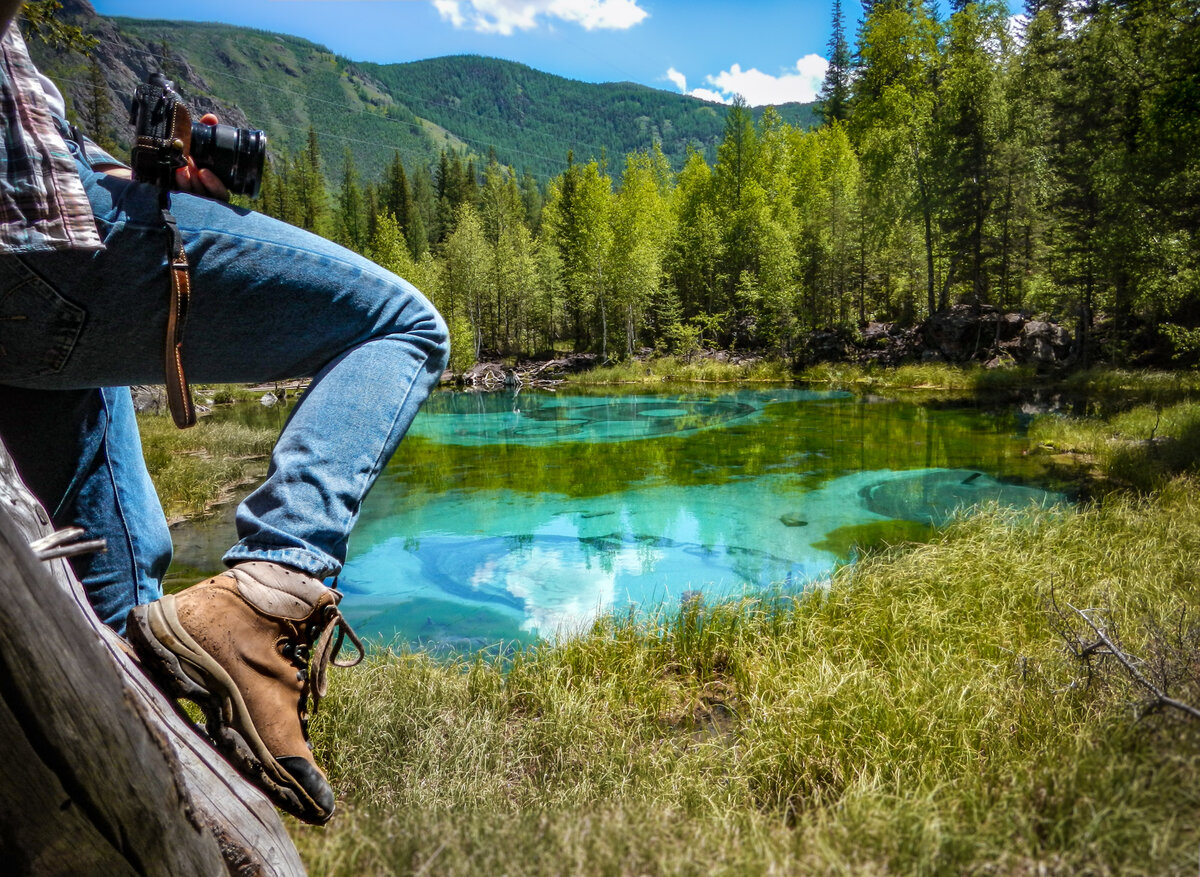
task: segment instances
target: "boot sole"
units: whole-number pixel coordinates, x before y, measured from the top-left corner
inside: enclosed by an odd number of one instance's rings
[[[321,809],[271,754],[256,731],[240,692],[227,672],[192,638],[178,621],[173,595],[166,595],[156,602],[135,607],[127,621],[127,637],[146,669],[164,691],[174,698],[192,701],[205,713],[207,732],[215,746],[233,765],[237,771],[264,792],[276,806],[303,821],[317,825],[328,821],[334,811]]]

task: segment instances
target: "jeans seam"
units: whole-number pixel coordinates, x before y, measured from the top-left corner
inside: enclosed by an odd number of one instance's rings
[[[104,434],[101,439],[100,452],[103,456],[103,464],[112,488],[113,501],[116,507],[116,517],[120,521],[122,536],[128,549],[131,566],[128,571],[129,581],[133,586],[135,605],[139,602],[139,581],[133,536],[127,521],[123,498],[112,464],[112,458],[108,448],[109,434],[113,420],[110,404],[103,391],[99,391],[101,404],[105,414],[105,423]]]
[[[44,366],[29,376],[36,377],[56,375],[62,372],[73,354],[87,323],[87,311],[66,297],[20,254],[11,256],[25,273],[24,281],[9,288],[10,294],[25,286],[41,291],[36,293],[48,301],[61,325],[57,327],[57,332],[49,342]]]

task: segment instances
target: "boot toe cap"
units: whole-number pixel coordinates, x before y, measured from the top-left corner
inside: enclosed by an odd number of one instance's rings
[[[332,816],[335,805],[335,798],[332,788],[323,774],[313,763],[299,756],[285,756],[277,759],[280,765],[292,776],[296,783],[312,801],[317,809],[309,815],[298,815],[302,819],[319,824],[325,822]]]

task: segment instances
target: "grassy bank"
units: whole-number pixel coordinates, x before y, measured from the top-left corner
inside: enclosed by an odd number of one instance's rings
[[[877,389],[919,389],[984,392],[1013,390],[1038,386],[1036,371],[1028,367],[1017,367],[986,369],[979,365],[952,365],[944,363],[911,364],[893,368],[869,367],[844,363],[825,363],[802,370],[796,378],[811,383],[819,383]]]
[[[677,382],[728,383],[782,382],[796,380],[790,364],[777,359],[754,359],[741,362],[719,361],[709,357],[699,357],[688,359],[671,356],[664,356],[646,360],[631,361],[600,367],[568,377],[569,383],[581,385],[645,384]]]
[[[1029,435],[1035,444],[1031,453],[1070,454],[1093,465],[1099,488],[1131,489],[1145,493],[1161,488],[1178,474],[1196,472],[1200,457],[1200,402],[1185,401],[1171,404],[1154,403],[1138,405],[1107,418],[1044,416],[1037,419],[1030,426]]]
[[[815,595],[700,607],[651,622],[610,618],[579,639],[515,654],[505,663],[438,663],[423,655],[383,655],[340,675],[313,726],[317,752],[343,798],[342,813],[324,830],[295,825],[293,834],[313,874],[767,874],[772,873],[1191,874],[1200,842],[1200,724],[1171,713],[1139,714],[1144,695],[1112,663],[1096,658],[1093,675],[1066,651],[1063,629],[1083,630],[1067,605],[1103,608],[1102,622],[1149,671],[1162,667],[1176,697],[1200,701],[1195,658],[1200,606],[1200,486],[1183,451],[1157,468],[1149,496],[1122,490],[1087,508],[988,513],[956,523],[928,544],[873,556],[841,571]],[[1158,431],[1181,448],[1197,412],[1148,406],[1121,422],[1088,426],[1096,467],[1108,473],[1155,462],[1163,442],[1126,439],[1156,417]],[[1076,423],[1051,417],[1034,424],[1043,443],[1068,442]]]
[[[251,427],[228,422],[218,423],[202,417],[192,429],[178,430],[169,416],[162,414],[142,414],[137,417],[147,467],[169,519],[202,514],[214,503],[226,499],[234,488],[265,473],[267,457],[277,436],[277,430]]]
[[[568,377],[569,383],[587,385],[687,382],[713,383],[794,381],[875,389],[916,389],[973,392],[1000,392],[1052,386],[1071,393],[1114,394],[1169,397],[1200,393],[1200,372],[1163,371],[1096,368],[1054,376],[1041,375],[1031,365],[988,369],[978,364],[920,363],[896,367],[866,366],[848,363],[825,363],[797,370],[786,361],[776,358],[748,358],[736,361],[718,361],[711,354],[689,358],[663,356],[600,367]]]
[[[920,363],[894,367],[870,367],[844,363],[826,363],[801,370],[796,377],[807,382],[882,389],[921,389],[984,392],[993,392],[1052,387],[1072,393],[1104,395],[1130,395],[1167,399],[1183,395],[1200,393],[1200,372],[1137,370],[1106,368],[1082,370],[1059,376],[1041,375],[1029,365],[989,369],[977,364]]]

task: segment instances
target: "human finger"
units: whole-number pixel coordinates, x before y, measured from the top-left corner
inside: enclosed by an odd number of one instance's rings
[[[214,172],[207,168],[198,168],[193,177],[199,188],[196,193],[218,200],[229,201],[229,193],[227,188]]]
[[[194,169],[190,162],[189,157],[189,164],[175,170],[175,188],[179,191],[192,193],[196,193],[196,189],[197,183],[194,178]]]

